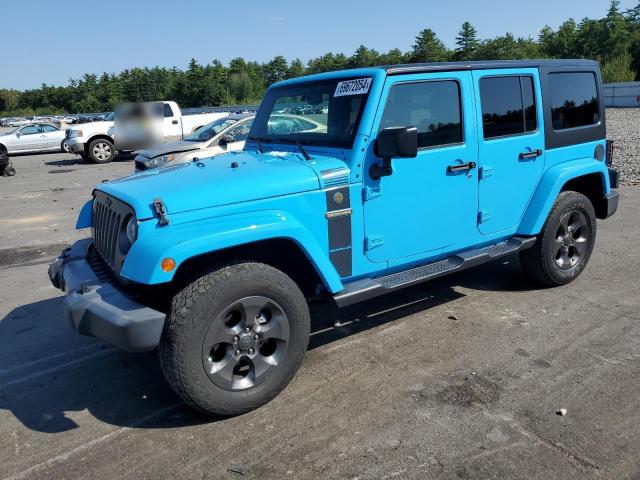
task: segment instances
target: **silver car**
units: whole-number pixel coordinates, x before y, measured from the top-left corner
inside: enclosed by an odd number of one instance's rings
[[[200,128],[191,134],[178,141],[161,144],[151,149],[139,151],[135,159],[135,168],[137,172],[156,168],[169,163],[174,164],[192,161],[194,157],[205,158],[243,149],[255,115],[249,112],[248,114],[233,114],[214,121]]]
[[[7,153],[10,154],[44,152],[64,152],[65,131],[55,125],[48,123],[32,123],[34,124],[25,125],[8,132],[0,135],[0,155]]]

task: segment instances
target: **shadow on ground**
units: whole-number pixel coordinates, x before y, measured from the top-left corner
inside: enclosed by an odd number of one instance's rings
[[[213,419],[198,414],[185,407],[178,407],[178,414],[159,415],[141,424],[139,420],[181,402],[163,379],[155,354],[130,354],[118,351],[95,339],[78,336],[68,325],[62,314],[62,296],[19,307],[10,312],[0,323],[0,340],[4,350],[0,355],[0,408],[8,410],[29,429],[50,433],[62,432],[78,428],[72,413],[86,410],[101,421],[120,426],[136,425],[146,428],[165,428],[209,422]],[[341,310],[327,303],[312,306],[312,332],[309,349],[315,349],[370,328],[376,327],[463,297],[454,287],[459,286],[478,290],[517,291],[535,288],[520,271],[516,256],[433,282],[427,283]]]

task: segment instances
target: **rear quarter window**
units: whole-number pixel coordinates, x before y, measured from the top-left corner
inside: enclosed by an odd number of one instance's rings
[[[553,129],[557,131],[598,124],[599,120],[598,93],[595,75],[591,72],[568,72],[566,73],[550,73],[549,78],[550,105]]]

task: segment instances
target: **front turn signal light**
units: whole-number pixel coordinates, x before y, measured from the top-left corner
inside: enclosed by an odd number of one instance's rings
[[[161,262],[161,269],[165,272],[169,272],[173,270],[175,268],[176,264],[174,259],[170,258],[164,258]]]

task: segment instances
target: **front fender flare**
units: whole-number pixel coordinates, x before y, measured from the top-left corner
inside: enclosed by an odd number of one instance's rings
[[[554,165],[545,172],[529,204],[518,229],[517,233],[523,235],[535,235],[539,234],[557,197],[566,183],[573,179],[586,175],[597,173],[601,175],[603,187],[603,195],[609,191],[609,179],[605,164],[590,158],[583,158]]]
[[[144,284],[156,284],[170,282],[181,264],[190,258],[228,248],[270,239],[288,239],[296,243],[303,251],[330,292],[335,293],[343,289],[339,275],[326,254],[306,227],[293,216],[281,210],[264,211],[230,215],[213,219],[209,218],[161,227],[153,220],[141,222],[139,226],[139,237],[128,253],[120,273],[123,277]],[[172,258],[176,263],[176,268],[170,272],[165,272],[159,267],[163,258]]]

